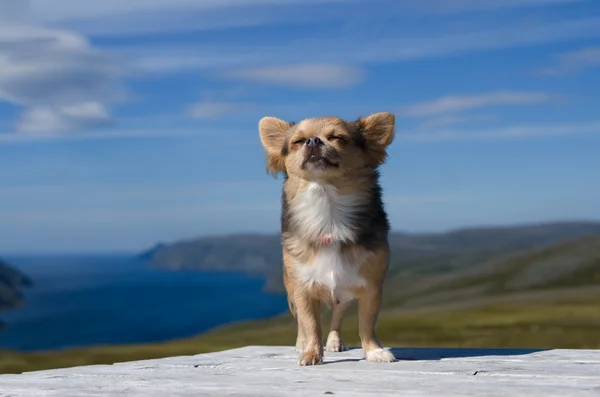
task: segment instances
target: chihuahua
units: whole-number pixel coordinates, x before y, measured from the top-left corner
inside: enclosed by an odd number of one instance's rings
[[[386,161],[386,150],[395,137],[395,115],[382,112],[359,118],[355,121],[347,121],[337,117],[318,117],[305,119],[298,123],[287,122],[273,117],[263,117],[259,123],[260,139],[266,153],[267,171],[275,176],[281,173],[284,177],[282,196],[281,231],[283,262],[283,278],[288,297],[290,311],[297,321],[296,349],[300,354],[298,364],[302,366],[323,364],[323,353],[321,307],[323,303],[332,309],[331,325],[326,345],[327,352],[339,352],[345,349],[340,335],[344,311],[355,298],[358,302],[359,331],[362,347],[367,360],[373,362],[393,362],[396,358],[381,345],[376,336],[375,328],[381,305],[384,280],[389,266],[389,246],[388,242],[389,222],[383,206],[378,167]]]

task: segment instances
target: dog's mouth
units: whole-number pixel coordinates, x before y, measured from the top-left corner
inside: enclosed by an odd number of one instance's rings
[[[340,164],[328,159],[321,154],[317,154],[313,153],[313,154],[308,155],[305,159],[303,163],[303,168],[307,167],[320,169],[331,168],[338,168]]]

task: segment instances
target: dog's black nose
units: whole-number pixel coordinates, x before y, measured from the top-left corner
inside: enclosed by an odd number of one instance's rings
[[[322,144],[322,142],[320,138],[316,136],[315,136],[308,138],[306,141],[306,145],[309,147],[313,148],[318,146]]]

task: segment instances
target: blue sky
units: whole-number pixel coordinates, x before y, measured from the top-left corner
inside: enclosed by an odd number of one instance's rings
[[[280,181],[266,177],[257,128],[259,118],[268,115],[297,121],[314,115],[336,115],[351,119],[379,110],[397,114],[397,139],[390,149],[390,159],[382,170],[386,204],[394,229],[414,231],[444,230],[463,226],[600,218],[600,113],[600,2],[593,0],[234,0],[109,0],[91,2],[75,0],[0,0],[0,252],[45,252],[139,250],[156,243],[209,234],[253,231],[270,233],[278,230]]]

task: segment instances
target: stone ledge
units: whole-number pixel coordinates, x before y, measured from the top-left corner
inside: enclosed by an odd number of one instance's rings
[[[298,356],[293,347],[272,347],[254,346],[214,353],[104,365],[78,367],[25,373],[20,375],[0,375],[0,397],[43,397],[47,396],[74,397],[101,396],[163,397],[194,396],[298,396],[311,395],[370,396],[525,396],[529,397],[568,396],[600,396],[600,350],[498,350],[474,349],[391,349],[400,361],[388,364],[367,363],[360,348],[340,353],[326,353],[324,365],[312,367],[298,367],[296,363]]]

